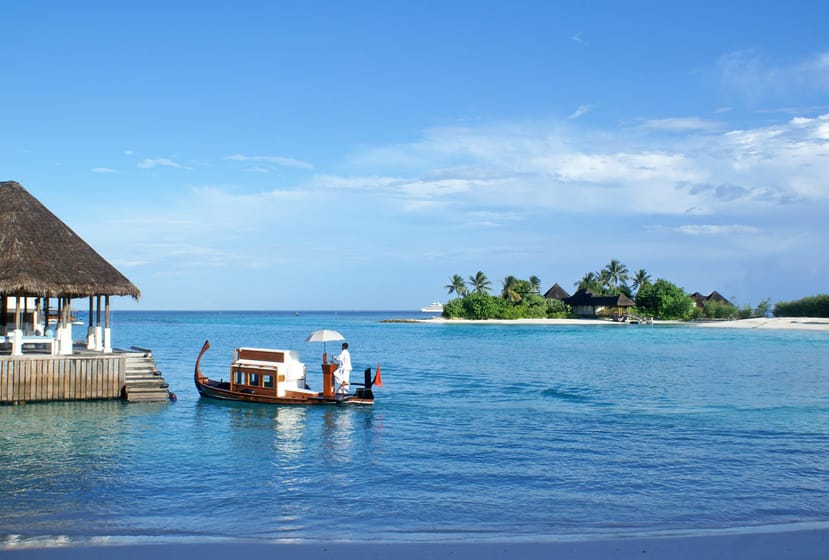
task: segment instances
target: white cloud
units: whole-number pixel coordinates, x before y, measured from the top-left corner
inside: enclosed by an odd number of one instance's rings
[[[166,167],[185,170],[192,170],[192,168],[181,164],[169,158],[161,158],[157,159],[144,159],[136,165],[140,168],[147,169],[158,167]]]
[[[738,234],[741,235],[751,235],[759,233],[760,229],[754,226],[742,225],[732,224],[734,225],[685,225],[674,228],[677,232],[693,236],[725,236]]]
[[[123,154],[127,156],[130,156],[135,154],[135,151],[130,149],[125,149],[124,151],[123,149]]]
[[[586,46],[590,44],[589,43],[585,38],[584,40],[583,34],[582,32],[578,32],[572,36],[571,39],[573,41]]]
[[[576,119],[588,113],[592,109],[592,105],[588,104],[584,104],[586,105],[581,105],[572,113],[566,118],[570,119]]]
[[[91,169],[92,173],[105,174],[110,174],[117,173],[117,171],[113,169],[104,167],[96,167]]]
[[[800,117],[766,127],[722,131],[723,124],[696,117],[652,120],[640,126],[608,130],[577,129],[557,123],[511,123],[500,126],[429,129],[419,142],[362,150],[351,164],[375,169],[391,161],[398,171],[406,169],[406,177],[318,177],[327,187],[375,190],[414,200],[442,200],[456,206],[501,206],[532,211],[543,207],[571,213],[658,214],[713,214],[727,212],[741,214],[770,210],[781,204],[807,204],[809,200],[829,200],[829,116]]]
[[[227,156],[224,159],[234,161],[268,163],[279,166],[310,170],[314,167],[309,163],[296,159],[278,156],[249,156],[238,154]]]
[[[640,128],[653,131],[678,132],[700,131],[713,130],[723,128],[720,122],[706,120],[696,117],[683,117],[681,118],[668,118],[647,120],[638,125]]]
[[[829,52],[819,53],[796,61],[774,61],[753,50],[743,50],[723,54],[717,64],[717,71],[721,84],[729,91],[735,92],[754,102],[767,99],[785,98],[790,100],[793,93],[800,94],[806,92],[829,92]]]

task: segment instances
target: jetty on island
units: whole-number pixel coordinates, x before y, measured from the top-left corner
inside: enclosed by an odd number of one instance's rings
[[[158,369],[150,350],[137,347],[126,349],[112,348],[110,297],[117,296],[141,297],[138,288],[17,182],[0,182],[0,405],[40,401],[122,399],[132,402],[165,401],[175,398]],[[73,317],[72,301],[79,299],[88,300],[88,312],[85,323]]]

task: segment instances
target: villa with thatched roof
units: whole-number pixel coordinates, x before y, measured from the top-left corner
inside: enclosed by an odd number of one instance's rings
[[[582,316],[595,316],[605,309],[609,309],[613,310],[618,314],[622,313],[625,308],[635,308],[635,303],[624,294],[609,296],[598,296],[586,289],[580,289],[573,295],[563,299],[564,303],[570,305],[574,314]]]
[[[42,383],[45,396],[53,394],[58,399],[75,392],[91,398],[107,398],[109,392],[123,390],[124,368],[115,361],[109,365],[99,359],[83,363],[68,359],[79,353],[85,354],[84,359],[91,360],[94,355],[112,355],[110,320],[110,296],[129,296],[139,299],[139,289],[18,183],[7,181],[0,183],[0,331],[0,402],[23,400],[55,400],[50,398],[29,398],[35,385],[39,394]],[[71,311],[72,298],[89,298],[88,327],[85,340],[79,345],[73,338]],[[112,374],[112,387],[102,389],[106,381],[90,392],[86,389],[67,389],[68,380],[62,378],[84,369],[84,379],[97,379],[93,371],[101,371],[101,380]],[[54,332],[49,322],[53,302],[58,313]],[[55,365],[54,360],[66,356],[65,363]],[[27,393],[22,398],[16,388]],[[103,300],[104,323],[101,322]],[[56,386],[63,382],[63,391]]]

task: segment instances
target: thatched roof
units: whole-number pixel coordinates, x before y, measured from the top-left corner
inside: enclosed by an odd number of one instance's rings
[[[698,307],[703,308],[707,302],[719,302],[723,303],[727,305],[731,305],[731,302],[724,297],[715,290],[711,292],[708,296],[705,296],[699,292],[695,292],[689,296],[694,299]]]
[[[555,283],[544,295],[545,298],[550,299],[555,299],[562,300],[566,298],[570,297],[570,294],[562,288],[559,284]]]
[[[573,306],[616,307],[635,307],[636,303],[624,294],[605,296],[599,296],[595,295],[590,291],[586,289],[580,289],[572,296],[563,300],[567,304]]]
[[[0,295],[20,295],[62,297],[84,297],[98,295],[128,295],[137,299],[141,296],[139,289],[110,264],[17,182],[0,182]]]

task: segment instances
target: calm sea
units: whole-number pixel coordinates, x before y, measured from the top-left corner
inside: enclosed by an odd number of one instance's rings
[[[829,332],[700,329],[688,326],[568,326],[381,323],[381,319],[419,316],[417,312],[365,313],[115,312],[114,345],[150,347],[178,402],[166,404],[127,404],[119,402],[53,403],[0,407],[0,544],[55,538],[64,542],[237,539],[260,541],[543,541],[625,535],[692,534],[713,531],[829,524]],[[335,328],[348,338],[356,373],[381,363],[384,385],[373,408],[238,405],[200,399],[192,383],[193,362],[205,338],[213,344],[202,365],[208,375],[227,378],[233,349],[239,345],[298,349],[316,389],[323,345],[303,341],[313,329]]]

